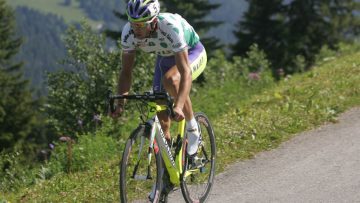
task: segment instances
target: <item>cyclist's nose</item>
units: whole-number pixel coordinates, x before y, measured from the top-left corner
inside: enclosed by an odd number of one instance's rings
[[[134,29],[134,31],[135,37],[140,38],[145,38],[146,37],[146,33],[147,33],[146,29]]]

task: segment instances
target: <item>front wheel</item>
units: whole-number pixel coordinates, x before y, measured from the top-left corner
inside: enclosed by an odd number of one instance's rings
[[[185,157],[184,172],[181,177],[181,188],[183,196],[186,202],[205,202],[209,194],[213,184],[215,173],[215,161],[216,149],[215,138],[213,128],[207,116],[203,113],[196,113],[194,115],[199,127],[201,136],[198,152],[196,158],[191,160],[193,163],[189,164],[189,158]]]
[[[162,165],[160,152],[155,143],[152,150],[149,150],[149,141],[148,137],[150,132],[149,127],[151,126],[140,125],[131,135],[127,141],[125,147],[120,165],[120,199],[122,203],[131,202],[159,202],[160,192],[160,188],[162,188]],[[149,156],[149,152],[151,152],[151,156]]]

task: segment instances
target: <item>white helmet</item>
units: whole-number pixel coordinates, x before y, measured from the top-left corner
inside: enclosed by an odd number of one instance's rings
[[[128,20],[132,22],[137,22],[146,21],[158,15],[160,11],[160,5],[158,1],[159,0],[129,0],[128,4],[127,5],[126,13],[128,17]]]

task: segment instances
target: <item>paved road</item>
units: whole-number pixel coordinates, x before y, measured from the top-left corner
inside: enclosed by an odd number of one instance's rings
[[[290,140],[284,143],[277,149],[257,154],[257,156],[253,159],[236,163],[227,168],[225,172],[216,176],[215,185],[207,202],[216,203],[255,202],[343,202],[360,202],[360,108],[355,108],[339,116],[339,123],[324,125],[314,130],[302,133]],[[173,193],[170,202],[184,202],[181,196],[181,192],[178,191]]]

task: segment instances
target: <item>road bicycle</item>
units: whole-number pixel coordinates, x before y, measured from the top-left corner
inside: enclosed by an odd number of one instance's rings
[[[213,184],[215,171],[215,161],[216,149],[214,132],[211,124],[207,116],[203,113],[194,113],[200,132],[200,138],[199,147],[196,156],[188,156],[186,152],[187,140],[185,120],[178,122],[176,133],[177,137],[175,141],[169,144],[166,140],[158,118],[156,113],[163,111],[167,111],[170,115],[174,115],[173,110],[173,99],[166,93],[154,93],[146,92],[142,94],[126,95],[115,95],[109,94],[109,107],[113,113],[115,109],[114,101],[118,99],[137,100],[137,106],[140,113],[140,117],[141,121],[137,128],[133,131],[127,140],[120,164],[120,202],[168,202],[168,194],[172,191],[180,186],[184,198],[186,202],[204,202],[208,197]],[[166,104],[156,104],[161,102]]]

